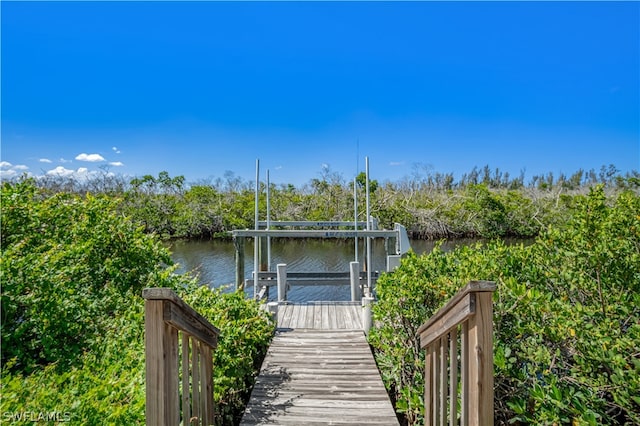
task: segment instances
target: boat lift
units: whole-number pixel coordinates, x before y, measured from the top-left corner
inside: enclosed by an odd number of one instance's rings
[[[256,160],[255,229],[233,230],[232,234],[236,253],[236,288],[244,288],[245,284],[254,286],[254,298],[262,299],[271,286],[278,286],[278,300],[282,301],[286,300],[286,291],[289,285],[309,285],[317,283],[328,284],[351,284],[352,301],[357,301],[363,296],[371,298],[378,273],[371,270],[371,240],[375,238],[385,238],[385,248],[387,259],[387,271],[391,271],[399,265],[401,256],[410,250],[410,243],[405,227],[396,223],[393,230],[378,229],[378,221],[369,214],[368,157],[366,162],[367,190],[367,212],[368,221],[297,221],[270,221],[269,184],[269,175],[267,171],[267,221],[259,220],[258,204],[259,200],[259,161]],[[350,272],[286,272],[286,265],[277,265],[277,271],[271,271],[270,238],[328,238],[355,239],[355,261],[350,263]],[[254,239],[254,269],[249,280],[244,280],[244,247],[246,237]],[[358,260],[358,243],[360,238],[364,238],[366,243],[366,263],[365,270],[361,272]],[[354,179],[354,215],[357,219],[357,196]]]

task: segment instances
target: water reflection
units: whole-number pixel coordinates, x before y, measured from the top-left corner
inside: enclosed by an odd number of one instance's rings
[[[353,241],[335,240],[305,239],[307,240],[273,240],[271,244],[272,261],[270,270],[274,270],[278,263],[288,264],[288,270],[298,272],[349,271],[349,263],[354,260],[355,247]],[[227,287],[231,292],[235,287],[235,249],[232,241],[178,241],[170,243],[169,247],[172,252],[172,257],[180,266],[178,272],[192,272],[197,275],[200,283],[216,288]],[[338,301],[350,300],[350,290],[348,286],[319,285],[301,287],[293,285],[288,294],[288,299],[294,301],[333,300]],[[382,271],[386,270],[386,260],[383,240],[376,240],[372,246],[372,269]],[[250,278],[253,267],[253,246],[252,239],[247,239],[245,247],[245,279]],[[419,254],[430,252],[437,243],[433,241],[415,240],[411,242],[413,251]],[[459,239],[442,242],[442,249],[447,251],[459,246],[474,244],[479,240],[471,239]],[[358,247],[359,260],[363,265],[365,248],[362,241]],[[253,295],[253,288],[247,288],[247,295]]]

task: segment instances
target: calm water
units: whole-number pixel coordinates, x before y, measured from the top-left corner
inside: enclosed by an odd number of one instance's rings
[[[274,240],[271,244],[272,262],[271,270],[275,270],[275,266],[280,263],[286,263],[288,271],[297,272],[349,271],[349,263],[354,260],[355,247],[353,241],[349,242],[334,239],[324,240],[308,239],[306,240]],[[235,288],[235,251],[233,243],[229,241],[178,241],[170,244],[173,260],[180,264],[179,272],[191,271],[198,275],[200,283],[216,288],[225,287],[231,290]],[[301,302],[319,300],[350,301],[350,286],[324,285],[299,287],[293,285],[287,296],[288,300]],[[372,245],[372,269],[382,271],[386,270],[386,260],[383,241],[379,240]],[[247,239],[245,249],[245,278],[249,278],[253,269],[253,245],[251,239]],[[418,254],[431,251],[435,243],[431,241],[412,241],[412,248]],[[446,250],[461,245],[470,244],[476,240],[457,240],[446,242],[442,247]],[[364,246],[360,243],[359,252],[360,263],[363,263]],[[253,295],[253,287],[246,289],[247,295]]]

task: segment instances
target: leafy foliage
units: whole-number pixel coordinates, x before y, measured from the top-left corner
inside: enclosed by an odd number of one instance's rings
[[[29,181],[14,185],[4,185],[2,189],[2,360],[17,359],[14,368],[27,372],[34,368],[55,362],[70,364],[86,351],[93,348],[113,317],[117,316],[131,298],[140,294],[145,286],[157,285],[169,280],[163,266],[172,263],[168,253],[158,243],[115,212],[117,200],[103,196],[80,197],[66,193],[58,193],[48,197],[38,192]]]
[[[494,280],[498,286],[494,299],[495,415],[498,424],[638,424],[640,420],[640,355],[637,350],[640,345],[640,196],[631,192],[621,193],[611,206],[607,202],[602,187],[597,187],[588,196],[575,198],[572,219],[562,227],[550,227],[530,246],[507,246],[498,241],[472,247],[465,247],[446,253],[438,249],[425,256],[408,255],[398,270],[382,277],[377,284],[379,302],[374,309],[375,328],[370,337],[384,381],[395,400],[398,411],[403,412],[409,424],[422,423],[423,367],[424,357],[416,337],[417,329],[462,286],[472,279]]]
[[[640,174],[634,170],[623,175],[612,165],[602,168],[599,172],[579,170],[570,176],[549,174],[536,176],[526,184],[523,171],[518,178],[489,167],[475,168],[456,181],[453,174],[431,173],[428,167],[417,165],[413,174],[396,182],[380,182],[370,179],[371,214],[379,219],[381,226],[390,229],[396,222],[405,225],[411,237],[421,239],[460,237],[502,238],[511,236],[529,238],[536,236],[549,225],[560,224],[568,219],[574,198],[584,194],[597,183],[604,184],[609,197],[623,190],[637,190],[640,186]],[[252,227],[254,218],[254,184],[229,172],[212,182],[186,183],[183,176],[172,177],[164,170],[156,176],[148,175],[125,182],[122,176],[107,175],[83,182],[71,179],[49,177],[38,179],[37,184],[54,192],[99,193],[122,198],[119,209],[148,233],[155,233],[164,239],[179,238],[211,238],[228,236],[228,231]],[[353,220],[353,183],[327,166],[322,168],[319,177],[298,188],[290,184],[270,185],[271,217],[275,220]],[[359,220],[365,220],[365,173],[359,173],[354,180],[359,202]],[[265,185],[261,184],[260,211],[266,211]]]
[[[217,424],[228,424],[237,420],[273,331],[273,325],[253,301],[245,301],[242,293],[227,294],[197,286],[191,277],[176,275],[168,252],[154,236],[146,234],[120,213],[117,199],[60,193],[49,195],[37,189],[31,180],[2,186],[2,399],[0,409],[1,413],[46,412],[67,413],[75,424],[140,424],[144,422],[144,303],[140,296],[142,288],[149,286],[171,287],[220,329],[222,334],[214,359],[215,402],[218,409]]]

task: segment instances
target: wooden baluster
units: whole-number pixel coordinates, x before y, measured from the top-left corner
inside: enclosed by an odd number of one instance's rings
[[[165,355],[166,357],[165,366],[166,370],[165,374],[167,378],[167,402],[165,403],[166,423],[172,425],[179,424],[180,420],[179,405],[180,407],[179,384],[178,372],[179,370],[178,345],[178,330],[165,322],[164,327],[166,351]]]
[[[439,410],[439,418],[438,425],[445,426],[446,422],[447,407],[447,392],[448,388],[447,377],[447,359],[448,341],[446,333],[444,336],[440,338],[440,354],[439,358],[440,364],[439,370],[440,374],[439,382],[440,386],[439,393],[440,394],[439,401],[440,405]]]
[[[433,347],[434,359],[435,361],[433,367],[434,368],[433,373],[433,410],[434,412],[433,425],[438,425],[439,413],[439,399],[438,401],[440,391],[439,390],[440,386],[439,381],[440,376],[439,371],[440,366],[439,357],[439,349],[440,339],[434,341]]]
[[[425,364],[425,393],[424,397],[425,411],[425,423],[428,425],[433,423],[434,415],[433,411],[432,396],[434,393],[433,388],[433,384],[434,379],[433,374],[433,364],[435,361],[433,351],[433,345],[429,345],[426,349]]]
[[[192,348],[192,360],[191,364],[192,372],[192,416],[196,418],[196,424],[201,424],[202,420],[202,415],[200,401],[200,380],[199,357],[199,350],[200,342],[194,338]]]
[[[182,331],[182,355],[181,359],[182,365],[182,408],[183,424],[186,425],[190,424],[191,413],[190,382],[190,360],[189,354],[190,336],[186,333]]]
[[[458,340],[457,325],[450,333],[450,364],[449,368],[450,372],[450,379],[449,402],[450,407],[449,414],[449,422],[450,426],[454,426],[457,425],[457,412],[458,390]]]
[[[207,420],[210,425],[214,425],[214,415],[215,411],[213,395],[213,367],[212,350],[209,346],[205,346],[205,359],[206,373],[204,385],[206,394],[209,402]]]
[[[469,351],[468,332],[468,322],[466,321],[461,324],[461,397],[461,426],[469,426],[469,419],[468,415],[469,411],[469,366],[468,355]]]
[[[205,347],[207,346],[201,343],[199,346],[199,357],[200,379],[200,391],[201,403],[200,401],[201,409],[200,408],[201,416],[201,425],[208,426],[208,419],[209,399],[207,394],[205,385],[206,381],[206,368]]]

